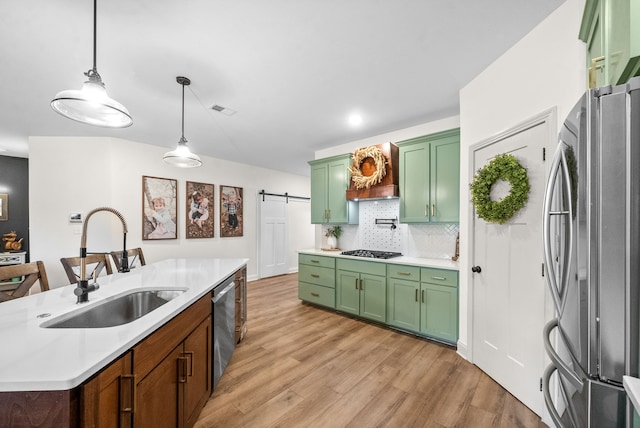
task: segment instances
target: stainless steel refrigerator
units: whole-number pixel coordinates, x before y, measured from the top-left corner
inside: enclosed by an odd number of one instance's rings
[[[543,376],[543,394],[549,414],[558,427],[598,428],[631,426],[634,409],[627,399],[622,383],[623,375],[638,376],[640,249],[640,76],[623,85],[602,87],[590,90],[583,95],[567,117],[560,131],[545,194],[543,222],[545,265],[545,276],[555,305],[555,318],[546,325],[543,333],[546,353],[551,361]]]

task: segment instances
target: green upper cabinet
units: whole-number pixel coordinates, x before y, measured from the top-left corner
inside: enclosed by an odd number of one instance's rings
[[[357,224],[358,220],[357,203],[346,199],[346,192],[350,183],[350,176],[348,168],[351,164],[351,154],[347,154],[324,159],[310,161],[311,173],[311,223],[315,224],[330,223],[338,224],[340,223]]]
[[[398,143],[400,162],[400,222],[404,223],[459,222],[459,191],[460,179],[459,175],[460,141],[459,128],[434,134],[415,138]]]
[[[640,75],[640,0],[586,0],[580,31],[579,38],[587,44],[587,66],[589,87],[620,84],[625,83],[632,77]]]

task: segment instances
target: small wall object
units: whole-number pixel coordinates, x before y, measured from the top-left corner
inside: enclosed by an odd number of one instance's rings
[[[214,194],[215,184],[209,184],[186,181],[186,210],[187,214],[185,230],[186,230],[186,238],[214,238],[214,207],[215,203]]]
[[[239,187],[221,185],[220,188],[220,237],[239,237],[243,236],[243,188]]]
[[[8,194],[0,194],[0,221],[7,221],[8,219]]]
[[[509,220],[522,208],[526,205],[530,188],[527,171],[512,154],[499,154],[477,172],[470,186],[472,201],[479,217],[490,223],[502,224]],[[498,180],[507,181],[511,187],[509,194],[497,202],[491,199],[491,189]]]
[[[177,239],[177,180],[155,177],[143,176],[142,219],[143,224],[142,231],[144,240]]]

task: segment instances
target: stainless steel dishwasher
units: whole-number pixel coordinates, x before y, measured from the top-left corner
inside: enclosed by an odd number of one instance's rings
[[[215,388],[219,381],[235,349],[235,289],[234,274],[213,289],[212,293],[213,353],[212,351],[213,377],[213,387]]]

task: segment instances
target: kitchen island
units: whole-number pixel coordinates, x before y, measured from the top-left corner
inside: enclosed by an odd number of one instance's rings
[[[210,298],[212,289],[245,266],[248,259],[171,259],[135,268],[129,273],[118,273],[98,278],[100,288],[89,294],[89,303],[77,305],[74,284],[0,304],[0,342],[4,351],[0,356],[0,426],[13,417],[7,405],[28,408],[39,401],[29,397],[52,395],[58,400],[67,400],[70,409],[63,409],[71,426],[85,424],[81,414],[79,424],[74,412],[81,410],[86,403],[85,389],[102,371],[107,372],[122,360],[130,373],[123,378],[135,383],[131,388],[131,408],[122,410],[132,413],[136,392],[141,405],[143,376],[150,374],[164,356],[160,354],[176,349],[182,352],[177,359],[192,358],[184,363],[184,367],[193,366],[193,354],[186,346],[199,347],[207,351],[210,364],[210,345],[211,305]],[[102,328],[43,328],[51,320],[95,304],[122,293],[149,290],[181,290],[174,298],[140,318],[124,325]],[[195,344],[189,333],[201,330]],[[13,405],[15,397],[20,397],[20,391],[26,399]],[[177,365],[175,361],[167,365],[175,371]],[[179,373],[180,379],[184,376],[186,384],[187,373]],[[168,422],[170,427],[177,422],[169,418]],[[176,379],[172,379],[170,383],[175,387]],[[166,352],[161,346],[170,347]]]

